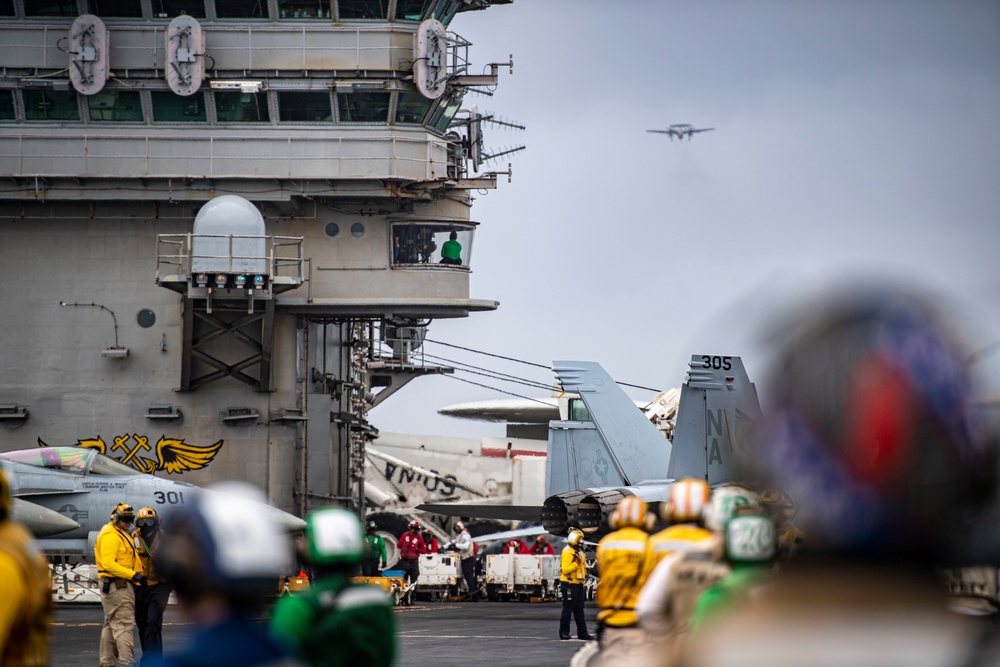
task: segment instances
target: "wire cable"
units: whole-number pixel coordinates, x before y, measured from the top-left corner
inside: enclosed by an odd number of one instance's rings
[[[552,371],[552,366],[531,362],[478,350],[462,346],[431,339],[425,337],[424,342],[429,342],[470,352],[483,355],[523,364]],[[618,385],[655,392],[660,392],[660,389],[619,381],[615,381]]]

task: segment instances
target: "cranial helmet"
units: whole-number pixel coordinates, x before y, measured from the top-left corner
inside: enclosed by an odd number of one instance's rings
[[[369,532],[376,532],[378,527],[375,521],[371,520],[369,520],[366,525],[366,531]]]
[[[651,531],[656,518],[648,511],[648,506],[645,500],[634,496],[628,496],[621,500],[609,518],[609,526],[613,529],[628,527],[636,527]]]
[[[129,503],[120,503],[116,505],[111,514],[111,518],[126,523],[131,523],[135,520],[136,514],[134,508]]]
[[[738,484],[725,484],[717,487],[713,490],[704,514],[704,524],[707,529],[720,534],[729,520],[739,507],[752,506],[757,505],[757,494],[745,486]]]
[[[271,513],[260,511],[267,499],[258,489],[246,484],[228,483],[227,492],[201,490],[186,504],[173,510],[165,520],[163,540],[155,556],[157,570],[172,581],[179,596],[193,601],[207,594],[216,594],[238,605],[254,608],[263,603],[268,592],[273,591],[278,577],[292,569],[292,545],[287,531]]]
[[[146,526],[157,526],[159,523],[159,519],[155,509],[150,507],[143,507],[137,512],[135,522],[140,528]]]
[[[582,548],[584,541],[584,535],[582,531],[578,529],[574,529],[569,532],[568,536],[567,541],[569,545],[575,548]]]
[[[409,521],[408,528],[410,531],[419,530],[421,526],[420,525],[416,520],[414,520],[410,522]]]
[[[968,543],[975,532],[961,526],[987,503],[997,483],[997,432],[972,409],[974,394],[967,367],[970,356],[952,323],[930,300],[910,292],[891,288],[856,289],[814,306],[812,312],[799,309],[788,331],[790,339],[777,354],[773,372],[771,405],[756,437],[761,452],[752,461],[762,487],[784,489],[799,504],[795,523],[809,536],[804,549],[860,558],[954,563],[956,546]]]
[[[546,538],[542,535],[538,535],[535,540],[536,542],[542,544],[546,542]]]
[[[466,528],[465,524],[461,521],[457,521],[454,525],[454,531],[457,532],[461,532],[465,530]]]
[[[767,562],[773,560],[777,554],[777,543],[774,524],[760,508],[739,508],[734,515],[726,523],[724,529],[725,555],[730,562]]]
[[[661,504],[661,518],[665,521],[676,523],[680,522],[701,521],[710,496],[710,490],[706,480],[698,478],[682,478],[671,485],[668,502]]]
[[[356,515],[345,509],[332,507],[313,511],[307,515],[305,533],[307,542],[308,558],[311,563],[322,566],[351,566],[361,562],[364,551],[364,539],[361,528],[361,524]]]

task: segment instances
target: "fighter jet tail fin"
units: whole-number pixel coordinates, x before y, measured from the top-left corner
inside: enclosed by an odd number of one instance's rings
[[[580,410],[571,403],[570,420],[550,422],[546,476],[547,496],[579,489],[628,486],[645,480],[666,478],[671,444],[645,416],[599,364],[585,361],[555,361],[554,370],[565,391],[578,393],[586,411]]]
[[[749,379],[740,356],[692,355],[687,379],[682,387],[667,477],[674,479],[682,477],[698,477],[706,479],[710,485],[740,480],[741,460],[753,455],[752,426],[762,415],[755,386]]]

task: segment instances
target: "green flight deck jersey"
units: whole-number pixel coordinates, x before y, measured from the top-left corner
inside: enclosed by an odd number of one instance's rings
[[[390,599],[386,591],[379,586],[364,584],[352,584],[346,576],[327,576],[314,582],[311,588],[283,597],[275,606],[270,623],[271,634],[288,648],[303,658],[313,667],[347,667],[358,665],[369,667],[389,667],[394,663],[396,652],[395,622]]]

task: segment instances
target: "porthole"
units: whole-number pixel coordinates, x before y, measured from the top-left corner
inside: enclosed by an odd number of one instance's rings
[[[143,309],[137,312],[136,320],[140,327],[149,328],[155,324],[156,318],[155,313],[149,309]]]
[[[339,233],[339,224],[331,222],[325,226],[324,230],[326,235],[331,238],[336,237]]]
[[[365,232],[365,228],[363,224],[359,222],[355,222],[351,227],[351,234],[356,238],[361,238]]]

